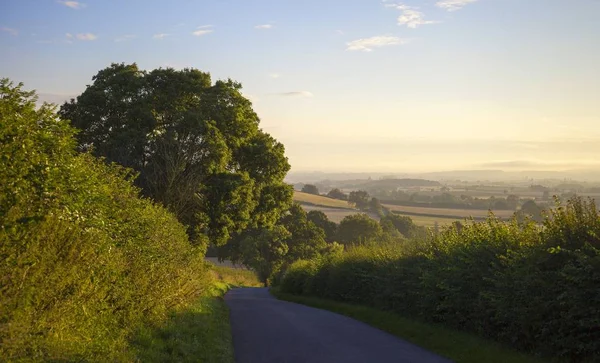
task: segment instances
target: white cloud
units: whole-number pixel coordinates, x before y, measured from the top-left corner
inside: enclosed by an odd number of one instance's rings
[[[307,91],[294,91],[290,92],[286,92],[275,94],[277,95],[287,97],[307,97],[309,98],[314,96],[311,92]]]
[[[73,9],[80,9],[84,7],[86,5],[77,1],[58,1],[58,3]]]
[[[349,42],[348,41],[346,50],[353,51],[364,51],[369,52],[376,48],[386,46],[407,44],[408,40],[393,36],[375,36],[373,37],[360,39]]]
[[[76,34],[66,33],[67,42],[72,42],[72,40],[91,41],[97,39],[97,35],[90,33],[80,33]]]
[[[253,28],[260,29],[272,29],[273,27],[273,25],[269,24],[264,24],[260,25],[257,25]]]
[[[78,40],[88,41],[91,41],[97,39],[97,37],[95,34],[89,33],[80,33],[75,35]]]
[[[13,36],[17,36],[18,35],[18,31],[16,29],[7,27],[1,27],[0,30],[8,33]]]
[[[199,26],[196,31],[192,32],[193,35],[198,36],[202,36],[213,32],[212,25],[205,25],[203,26]]]
[[[436,3],[436,7],[437,6],[448,11],[456,11],[461,9],[467,5],[473,3],[477,2],[479,0],[441,0]]]
[[[273,73],[269,74],[269,77],[275,79],[280,78],[281,76],[280,74],[276,73]]]
[[[161,33],[153,35],[153,38],[156,39],[161,40],[169,36],[171,34],[165,33]]]
[[[425,20],[425,14],[419,11],[418,8],[409,6],[401,3],[396,4],[386,4],[383,6],[390,8],[394,8],[401,11],[401,15],[397,19],[399,25],[404,25],[409,28],[414,29],[422,25],[425,25],[439,23],[438,21]],[[454,0],[459,1],[461,0]]]
[[[115,42],[123,42],[134,39],[138,36],[135,35],[130,34],[126,35],[120,36],[114,39]]]

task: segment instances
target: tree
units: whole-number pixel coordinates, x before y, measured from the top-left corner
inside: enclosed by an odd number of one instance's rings
[[[325,240],[328,242],[332,242],[335,240],[337,228],[337,224],[329,220],[326,214],[321,211],[314,210],[307,213],[307,219],[323,230],[325,234]]]
[[[414,223],[410,217],[404,216],[399,215],[391,213],[381,218],[380,223],[389,223],[394,226],[394,228],[404,236],[408,238],[413,237],[413,234],[417,227]]]
[[[295,203],[281,219],[281,225],[285,227],[290,233],[290,237],[286,241],[290,251],[286,257],[286,263],[289,264],[297,260],[304,259],[311,259],[319,255],[326,246],[325,237],[325,233],[322,228],[317,226],[307,218],[307,214],[298,203]]]
[[[348,196],[339,189],[338,188],[334,188],[326,195],[329,197],[335,199],[344,200],[348,200]]]
[[[241,263],[254,269],[258,274],[261,281],[266,282],[278,272],[298,259],[311,259],[327,253],[333,253],[340,249],[335,246],[329,246],[324,239],[325,232],[308,219],[306,213],[299,204],[295,203],[282,216],[276,225],[270,229],[265,228],[251,229],[235,238],[227,245],[221,248],[229,251],[225,254],[235,263]]]
[[[360,242],[369,241],[379,238],[383,232],[379,223],[365,214],[354,214],[346,217],[339,223],[337,237],[338,241],[346,245]]]
[[[320,195],[318,188],[314,185],[310,184],[305,184],[302,189],[301,191],[305,193],[317,195]]]
[[[520,210],[519,211],[519,215],[521,219],[526,216],[527,216],[531,217],[534,221],[538,222],[542,222],[543,220],[542,211],[543,213],[543,208],[539,206],[532,200],[528,200],[522,205]]]
[[[369,205],[370,198],[369,194],[365,191],[360,190],[358,191],[354,191],[350,192],[348,200],[361,210],[368,209]]]
[[[369,205],[369,209],[374,213],[380,216],[383,215],[383,208],[380,202],[377,198],[374,197],[370,199]]]
[[[251,102],[241,95],[241,84],[231,80],[212,82],[209,74],[195,69],[157,69],[150,72],[139,70],[136,64],[113,64],[94,75],[93,82],[82,94],[61,107],[60,115],[82,131],[77,135],[79,150],[88,150],[97,155],[135,170],[139,175],[136,181],[146,195],[167,206],[188,228],[189,235],[197,242],[208,239],[216,245],[222,245],[232,237],[251,227],[271,227],[276,223],[281,212],[289,208],[292,198],[292,189],[282,181],[290,167],[284,153],[284,146],[259,128],[259,118],[253,110]]]

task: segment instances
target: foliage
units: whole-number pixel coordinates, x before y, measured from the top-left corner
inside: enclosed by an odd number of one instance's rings
[[[317,195],[320,195],[318,188],[314,185],[310,184],[305,184],[302,188],[302,190],[301,191],[305,193]]]
[[[52,106],[45,105],[36,110],[34,93],[22,91],[22,85],[15,86],[5,78],[0,84],[0,228],[0,356],[9,361],[131,361],[136,357],[129,340],[135,330],[147,324],[160,324],[170,310],[183,306],[196,299],[208,288],[210,280],[205,271],[202,252],[190,246],[184,226],[164,208],[139,197],[138,189],[132,184],[132,174],[124,168],[100,161],[88,154],[78,154],[75,150],[74,129],[57,117]]]
[[[146,195],[168,207],[186,225],[194,243],[206,245],[208,240],[216,245],[222,245],[248,228],[268,228],[276,222],[281,212],[290,206],[292,195],[291,187],[283,183],[283,178],[289,169],[283,146],[259,128],[259,118],[253,110],[251,102],[242,96],[240,84],[230,80],[212,83],[210,75],[195,69],[157,69],[150,72],[139,70],[136,64],[113,64],[94,75],[93,82],[81,95],[60,107],[60,115],[82,131],[77,134],[78,147],[135,170],[139,175],[136,181]]]
[[[368,193],[366,191],[358,190],[359,191],[354,191],[350,192],[348,199],[349,202],[354,204],[358,209],[364,210],[369,208],[370,197]]]
[[[420,242],[388,245],[384,244],[352,247],[342,255],[298,264],[284,274],[281,283],[282,291],[307,294],[394,311],[400,314],[464,330],[497,340],[518,349],[571,362],[596,361],[600,350],[600,289],[600,218],[593,202],[576,199],[554,210],[545,220],[543,228],[529,220],[504,222],[492,217],[481,223],[470,222],[450,227]]]
[[[337,229],[337,223],[330,221],[325,213],[317,210],[307,212],[307,219],[323,230],[325,237],[326,242],[334,242],[335,240]]]
[[[339,189],[337,188],[333,188],[327,195],[328,197],[336,199],[344,200],[348,200],[348,195],[344,193]]]
[[[229,311],[222,296],[226,292],[226,288],[220,289],[214,287],[211,292],[206,294],[192,304],[181,309],[171,312],[167,320],[158,326],[145,327],[137,331],[132,340],[133,348],[139,361],[144,362],[185,362],[234,363],[234,353],[230,326]]]
[[[382,235],[383,231],[379,223],[365,214],[356,214],[345,217],[339,224],[337,234],[337,239],[339,242],[347,245],[362,242],[374,240]]]

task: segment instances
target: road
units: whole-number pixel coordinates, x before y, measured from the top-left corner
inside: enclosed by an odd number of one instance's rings
[[[229,291],[225,296],[225,300],[230,309],[230,314],[236,363],[385,363],[389,362],[400,363],[448,363],[449,361],[412,344],[358,321],[338,314],[293,303],[277,300],[269,293],[267,288],[242,288]]]

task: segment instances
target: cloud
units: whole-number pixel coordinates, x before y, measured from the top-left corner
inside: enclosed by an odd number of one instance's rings
[[[425,20],[425,16],[423,12],[418,11],[418,8],[399,3],[397,4],[386,4],[383,6],[390,8],[394,8],[401,11],[401,15],[397,19],[399,25],[404,25],[409,28],[414,29],[422,25],[435,24],[440,22],[438,21]]]
[[[115,42],[123,42],[131,40],[136,38],[138,36],[129,34],[130,35],[126,35],[120,36],[114,39]]]
[[[8,33],[13,36],[18,36],[18,31],[16,29],[7,27],[1,27],[0,30]]]
[[[346,50],[353,51],[362,51],[369,52],[376,48],[386,46],[407,44],[408,40],[393,36],[375,36],[373,37],[360,39],[349,42],[348,41]]]
[[[479,0],[441,0],[436,3],[436,6],[446,10],[449,11],[456,11],[461,9],[467,5],[473,3],[477,2]]]
[[[86,5],[77,1],[58,1],[58,3],[73,9],[80,9],[84,7]]]
[[[253,28],[260,29],[272,29],[273,27],[273,25],[269,24],[264,24],[260,25],[257,25]]]
[[[92,41],[98,38],[97,37],[96,35],[91,33],[79,33],[74,35],[70,33],[66,33],[66,38],[67,38],[69,42],[75,39],[77,40],[86,41]]]
[[[273,73],[269,74],[269,77],[275,79],[280,78],[281,76],[280,74],[276,73]]]
[[[171,35],[167,33],[161,33],[153,35],[153,38],[156,39],[161,40]]]
[[[279,96],[290,97],[307,97],[309,98],[314,96],[311,92],[307,91],[293,91],[291,92],[287,92],[279,93],[275,94]]]
[[[196,31],[192,32],[193,35],[198,36],[202,36],[213,32],[212,25],[205,25],[203,26],[199,26]]]

